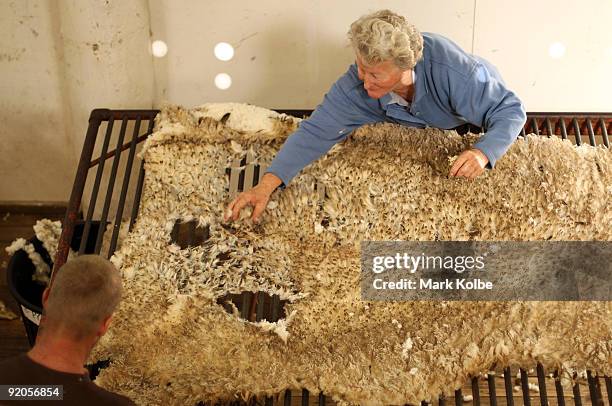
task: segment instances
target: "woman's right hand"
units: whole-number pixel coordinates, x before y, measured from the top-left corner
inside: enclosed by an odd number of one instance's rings
[[[262,178],[258,185],[247,191],[240,193],[227,207],[224,214],[224,220],[226,221],[230,219],[234,221],[238,219],[240,215],[240,211],[246,206],[249,205],[253,207],[253,212],[251,218],[255,224],[259,223],[261,214],[263,213],[269,200],[270,196],[279,185],[282,184],[282,180],[272,173],[266,173]]]

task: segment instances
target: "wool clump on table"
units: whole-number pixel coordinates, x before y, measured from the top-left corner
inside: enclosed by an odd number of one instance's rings
[[[260,225],[252,224],[246,212],[237,223],[225,223],[222,216],[229,200],[227,168],[251,151],[260,165],[268,165],[288,135],[299,125],[299,120],[253,106],[211,104],[188,110],[173,105],[161,110],[154,133],[143,147],[146,175],[137,221],[112,259],[123,274],[125,293],[111,328],[93,352],[92,361],[111,358],[112,364],[99,375],[97,384],[133,398],[138,404],[183,404],[277,394],[287,388],[307,388],[312,394],[321,391],[338,401],[365,404],[404,404],[436,399],[440,394],[450,395],[472,375],[486,373],[493,364],[532,367],[538,360],[547,368],[559,368],[566,385],[573,371],[588,368],[602,374],[611,375],[612,304],[608,302],[367,302],[360,299],[360,240],[612,240],[612,153],[607,149],[573,145],[560,139],[531,136],[516,141],[495,168],[473,181],[447,177],[450,160],[475,141],[477,136],[462,137],[453,131],[411,129],[389,123],[362,127],[321,159],[303,170],[284,191],[275,191]],[[287,300],[287,318],[275,323],[253,323],[225,311],[216,301],[225,294],[264,291]],[[175,221],[193,221],[210,228],[210,237],[203,245],[182,249],[170,240]],[[325,197],[321,202],[316,182],[325,186]]]

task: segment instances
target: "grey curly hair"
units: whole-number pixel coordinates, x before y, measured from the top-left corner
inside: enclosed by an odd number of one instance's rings
[[[412,69],[422,56],[423,46],[423,39],[421,34],[415,26],[407,22],[405,18],[389,10],[381,10],[362,16],[351,24],[348,34],[349,39],[355,51],[367,65],[374,65],[389,60],[402,70]]]

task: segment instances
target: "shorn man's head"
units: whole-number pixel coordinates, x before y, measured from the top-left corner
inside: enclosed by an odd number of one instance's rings
[[[121,277],[118,271],[111,262],[97,255],[83,255],[67,261],[57,272],[51,290],[46,290],[43,296],[44,320],[42,327],[47,334],[60,334],[77,340],[101,336],[106,332],[112,315],[121,299],[122,289]]]

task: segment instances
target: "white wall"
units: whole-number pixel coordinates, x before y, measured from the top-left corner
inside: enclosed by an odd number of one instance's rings
[[[60,31],[64,50],[64,57],[66,92],[69,99],[72,118],[72,135],[75,141],[74,157],[79,157],[87,127],[89,115],[92,109],[105,107],[117,109],[138,108],[151,108],[153,103],[153,80],[152,57],[149,49],[149,23],[148,4],[146,0],[106,1],[60,0],[58,4],[61,23]]]
[[[511,2],[495,0],[477,0],[474,53],[487,58],[499,67],[501,72],[523,100],[528,111],[577,112],[612,112],[612,0],[595,0],[579,1],[573,0],[543,1],[516,0]],[[557,59],[550,57],[549,48],[555,41],[565,45],[565,55]]]
[[[528,111],[589,112],[612,112],[612,30],[609,26],[612,15],[612,0],[517,1],[507,2],[497,0],[369,1],[364,0],[342,1],[309,0],[286,2],[271,0],[248,2],[233,0],[213,2],[150,0],[151,26],[154,38],[167,41],[170,51],[166,58],[154,60],[157,87],[156,100],[158,105],[165,101],[194,105],[207,101],[241,101],[273,108],[314,108],[334,80],[345,71],[353,57],[350,49],[346,47],[346,32],[352,20],[374,9],[389,8],[408,17],[419,29],[446,35],[468,51],[487,58],[498,67],[507,83],[523,100]],[[213,45],[222,41],[235,45],[236,54],[233,60],[226,62],[216,60],[213,55]],[[221,71],[231,75],[234,84],[227,90],[219,90],[213,85],[214,76]],[[564,57],[556,59],[549,56],[549,46],[556,42],[562,43],[566,50]]]
[[[283,2],[276,0],[262,0],[255,2],[233,0],[214,2],[150,0],[152,38],[166,40],[169,50],[167,57],[154,60],[157,87],[156,100],[159,104],[168,101],[192,106],[209,101],[240,101],[272,108],[314,108],[334,81],[343,73],[354,60],[346,36],[350,23],[362,15],[380,8],[388,8],[408,16],[422,30],[439,32],[452,38],[462,46],[471,49],[474,0],[457,0],[450,3],[446,0],[421,1],[413,0],[377,1],[361,0],[339,1],[310,0]],[[234,58],[227,62],[217,60],[212,53],[217,42],[227,42],[233,45],[236,51]],[[214,84],[214,76],[222,71],[232,76],[232,87],[226,90],[218,90]]]
[[[59,46],[58,14],[50,2],[0,1],[0,200],[32,200],[65,201],[69,193],[70,182],[57,180],[72,177],[75,161],[71,139],[67,133],[66,120],[66,101],[63,83],[61,46]]]
[[[278,0],[243,1],[147,0],[0,0],[0,201],[32,200],[53,201],[68,199],[90,112],[92,108],[149,108],[169,102],[190,106],[217,101],[246,102],[272,108],[314,108],[332,83],[354,59],[345,39],[350,22],[373,9],[389,8],[407,16],[421,30],[445,34],[467,50],[487,58],[497,66],[511,88],[523,99],[528,111],[612,111],[612,30],[609,26],[612,10],[611,0],[560,1],[436,0],[429,1],[303,0],[286,2]],[[237,49],[234,59],[225,63],[214,58],[213,45],[222,41],[231,43]],[[151,57],[150,40],[166,40],[170,52],[162,59]],[[234,85],[227,90],[218,90],[212,81],[219,72],[231,74]],[[547,51],[552,42],[562,42],[567,49],[564,57],[552,60]]]
[[[0,5],[0,134],[0,201],[68,201],[91,110],[98,107],[121,108],[151,108],[153,104],[153,74],[152,57],[149,51],[149,23],[148,4],[146,0],[115,1],[49,0],[1,0]]]

